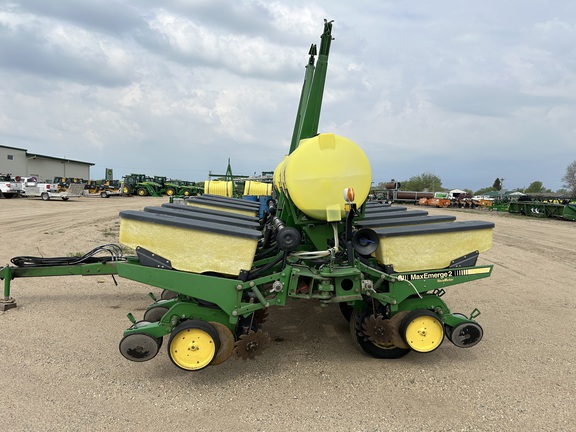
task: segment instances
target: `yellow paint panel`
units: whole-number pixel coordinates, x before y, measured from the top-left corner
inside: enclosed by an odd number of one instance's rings
[[[121,244],[135,249],[139,246],[148,250],[171,261],[173,267],[178,270],[200,273],[209,272],[215,272],[227,275],[237,276],[241,270],[247,270],[251,268],[258,241],[257,239],[248,238],[152,223],[130,219],[121,218],[119,240]]]
[[[381,237],[379,247],[375,253],[377,259],[381,264],[393,265],[395,271],[402,272],[445,268],[453,260],[476,250],[483,252],[492,248],[492,229],[475,230],[424,234],[416,235]]]

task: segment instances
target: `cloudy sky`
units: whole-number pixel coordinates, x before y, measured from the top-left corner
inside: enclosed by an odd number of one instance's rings
[[[224,173],[229,157],[235,174],[246,175],[274,169],[288,151],[310,44],[319,43],[325,17],[334,21],[332,47],[319,130],[345,136],[361,145],[371,161],[374,181],[403,180],[428,171],[441,177],[444,187],[478,189],[492,185],[496,177],[503,178],[505,189],[526,187],[536,179],[555,191],[561,187],[566,168],[576,157],[576,2],[563,0],[450,1],[446,0],[276,0],[22,0],[14,2],[4,0],[0,2],[0,143],[37,153],[95,163],[90,173],[93,179],[103,178],[105,168],[113,168],[116,178],[131,172],[190,180],[205,180],[209,172]]]

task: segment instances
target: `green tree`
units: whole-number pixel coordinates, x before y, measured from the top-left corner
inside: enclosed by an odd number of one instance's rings
[[[439,191],[443,190],[442,185],[442,180],[437,175],[430,173],[423,173],[419,175],[414,176],[407,180],[401,182],[402,186],[402,190],[409,191],[422,191],[426,190],[431,191]]]
[[[541,193],[546,191],[541,181],[533,181],[524,191],[524,193]]]
[[[563,186],[567,189],[569,193],[572,197],[576,197],[576,160],[566,167],[566,174],[562,177],[562,181],[564,182]]]
[[[502,188],[502,181],[500,178],[496,178],[493,184],[492,189],[498,191],[500,191]]]

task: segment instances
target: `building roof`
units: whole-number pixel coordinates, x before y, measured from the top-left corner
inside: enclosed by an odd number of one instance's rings
[[[71,162],[84,164],[93,166],[96,164],[94,163],[88,162],[75,160],[66,158],[62,158],[53,156],[44,155],[36,153],[30,153],[27,149],[15,147],[10,146],[0,145],[0,147],[5,148],[23,151],[25,151],[27,155],[27,157],[34,158],[41,158],[57,160],[64,162]]]
[[[27,151],[27,149],[20,148],[11,146],[1,145],[0,146],[0,147],[10,149],[18,150],[23,151]]]
[[[88,162],[69,159],[67,158],[62,158],[44,155],[39,154],[35,153],[28,153],[27,151],[27,156],[30,158],[43,158],[48,159],[59,160],[63,162],[71,162],[85,164],[93,166],[96,164],[94,163]]]

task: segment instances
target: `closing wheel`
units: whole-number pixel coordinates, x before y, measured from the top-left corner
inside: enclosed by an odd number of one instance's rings
[[[168,354],[172,362],[178,367],[184,370],[190,371],[194,371],[202,369],[208,366],[213,360],[220,347],[220,343],[217,330],[213,326],[206,322],[198,320],[189,320],[183,322],[174,329],[170,336],[168,347]]]
[[[466,322],[449,329],[449,332],[447,326],[447,335],[450,341],[456,346],[462,348],[468,348],[474,346],[479,343],[483,336],[483,329],[478,323],[472,322]]]
[[[119,348],[120,352],[126,359],[137,362],[141,362],[149,360],[155,357],[161,346],[162,342],[162,338],[155,338],[147,334],[141,333],[133,333],[126,336],[120,341]]]
[[[159,322],[169,309],[167,307],[161,306],[155,306],[146,310],[145,314],[144,312],[143,320],[150,322]]]
[[[364,323],[371,313],[370,309],[358,310],[354,309],[351,314],[350,319],[350,332],[353,340],[359,350],[373,357],[381,359],[394,359],[402,357],[409,353],[410,349],[398,347],[391,342],[385,343],[375,343],[370,340],[364,329]]]
[[[169,300],[178,297],[178,293],[175,292],[170,290],[164,289],[161,294],[161,299],[164,300]]]
[[[432,352],[440,346],[444,338],[444,326],[436,314],[428,310],[421,309],[409,312],[402,321],[400,332],[408,346],[414,350],[423,353]]]
[[[452,340],[452,336],[453,327],[449,326],[450,325],[446,325],[444,326],[446,338],[451,341]],[[468,317],[461,313],[452,313],[453,316],[459,317],[464,319],[468,319]]]

